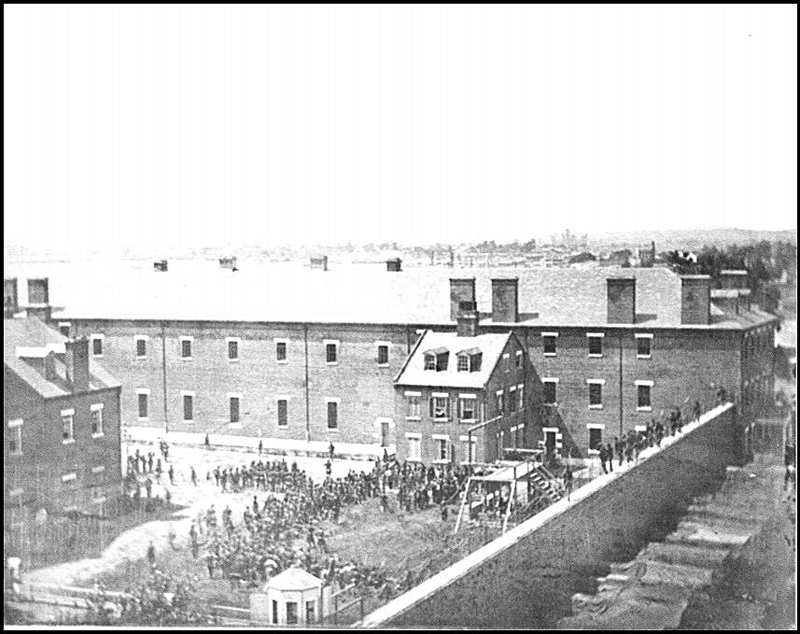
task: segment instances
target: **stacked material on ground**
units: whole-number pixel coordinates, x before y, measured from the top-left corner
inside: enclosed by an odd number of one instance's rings
[[[573,616],[562,618],[557,625],[561,628],[600,629],[671,629],[680,627],[685,610],[700,597],[706,597],[725,581],[738,560],[779,511],[784,473],[779,465],[769,465],[759,461],[744,467],[729,467],[725,483],[717,493],[697,499],[675,531],[666,537],[663,542],[651,543],[641,551],[634,560],[623,564],[612,564],[610,574],[598,579],[598,589],[595,595],[577,594],[572,597]]]

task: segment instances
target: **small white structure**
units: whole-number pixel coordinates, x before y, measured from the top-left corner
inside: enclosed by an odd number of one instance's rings
[[[282,572],[267,582],[262,592],[254,592],[250,596],[251,621],[272,625],[311,625],[319,620],[321,613],[322,580],[302,569],[293,567]]]

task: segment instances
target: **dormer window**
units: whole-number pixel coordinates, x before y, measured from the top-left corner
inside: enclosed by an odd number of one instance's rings
[[[458,361],[458,372],[475,372],[480,371],[481,361],[481,351],[477,348],[470,349],[459,352],[457,357]]]
[[[448,366],[449,351],[445,348],[438,348],[424,353],[425,363],[425,370],[446,371]]]

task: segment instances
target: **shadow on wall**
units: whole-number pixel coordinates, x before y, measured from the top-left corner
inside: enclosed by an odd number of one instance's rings
[[[531,443],[533,448],[543,447],[547,450],[557,449],[561,457],[583,458],[587,456],[581,454],[578,444],[572,435],[566,422],[568,412],[563,411],[563,406],[557,405],[544,405],[544,385],[537,370],[533,365],[529,364],[528,370],[531,374],[533,390],[533,424],[534,433]],[[545,445],[549,439],[552,443],[553,438],[546,438],[543,428],[558,428],[560,436],[557,441],[562,447],[549,447]]]

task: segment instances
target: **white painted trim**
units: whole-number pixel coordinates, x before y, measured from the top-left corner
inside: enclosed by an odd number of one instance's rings
[[[599,429],[604,430],[606,426],[604,425],[606,424],[598,423],[590,423],[586,424],[586,429]]]
[[[449,442],[450,441],[450,437],[449,435],[439,434],[432,434],[431,437],[432,440],[444,440]]]
[[[599,404],[590,404],[588,405],[588,409],[593,410],[602,410],[603,408],[603,404],[601,403]]]
[[[90,407],[90,411],[102,411],[104,408],[104,404],[100,403],[96,403],[98,404],[91,404]]]
[[[504,394],[504,390],[501,389],[496,391],[496,396],[502,396]]]
[[[654,335],[651,333],[635,333],[635,338],[646,338],[653,339]]]
[[[104,340],[105,336],[104,334],[100,333],[90,334],[90,339],[97,339]]]
[[[185,340],[192,341],[194,340],[194,336],[190,335],[183,335],[179,336],[179,341],[181,341],[181,342]]]
[[[180,395],[181,397],[188,396],[194,397],[196,396],[196,392],[194,391],[184,390],[180,390]]]
[[[607,382],[606,381],[605,379],[587,379],[586,382],[588,384],[598,384],[603,385]]]
[[[323,344],[326,346],[330,344],[334,344],[338,347],[340,344],[340,340],[327,339],[323,339]]]
[[[651,380],[636,380],[638,381],[634,381],[634,385],[639,386],[648,386],[653,387],[655,383]]]
[[[406,432],[405,434],[405,438],[410,439],[415,439],[420,440],[422,439],[422,435],[421,433],[411,432]]]
[[[449,398],[451,394],[447,393],[437,392],[432,392],[430,397],[441,398]]]
[[[647,426],[645,425],[636,425],[635,424],[634,429],[636,432],[643,432],[647,431]]]
[[[589,337],[594,337],[603,338],[605,335],[605,333],[586,333],[586,336]]]
[[[338,404],[341,403],[341,398],[337,397],[324,397],[324,402],[325,400],[326,405],[331,402],[334,402]]]
[[[637,411],[644,412],[652,412],[652,406],[641,407],[637,406]]]
[[[461,393],[458,394],[459,399],[477,399],[477,395],[475,394]]]
[[[517,387],[516,385],[513,385],[509,387],[508,390],[509,393],[516,391]]]
[[[274,399],[276,402],[280,400],[286,400],[287,402],[292,398],[288,395],[276,395],[275,394]]]
[[[603,358],[603,353],[589,353],[588,356],[590,358]]]
[[[416,422],[421,421],[421,416],[407,416],[406,415],[405,420],[411,422]]]
[[[405,397],[421,397],[422,393],[419,391],[405,391],[404,394]]]
[[[71,322],[67,321],[59,321],[58,324],[58,328],[67,327],[71,327]]]
[[[75,472],[71,472],[73,473],[68,473],[64,475],[62,475],[62,482],[67,482],[78,479],[77,478],[77,473]]]
[[[523,354],[523,350],[517,350],[515,354],[515,356],[522,356]]]
[[[150,389],[146,388],[137,388],[135,391],[136,394],[143,394],[148,395],[151,393]]]
[[[74,416],[75,412],[75,408],[68,408],[70,409],[65,409],[61,410],[61,415],[62,417],[67,416]]]
[[[240,393],[226,393],[227,398],[237,398],[241,401],[243,399],[243,395]]]
[[[478,443],[477,442],[477,437],[476,435],[472,435],[470,441],[470,436],[466,435],[462,435],[460,436],[459,437],[459,441],[462,442],[471,442],[474,444]]]
[[[375,341],[374,344],[377,347],[383,345],[388,346],[390,349],[392,346],[392,342],[388,341]]]
[[[559,428],[557,427],[543,427],[542,430],[545,433],[557,433],[559,432]]]
[[[549,357],[556,357],[558,353],[554,353],[546,352],[542,354],[544,355],[542,356]]]
[[[541,377],[540,381],[543,383],[547,382],[551,383],[555,383],[557,384],[561,381],[560,380],[559,378],[551,377]]]
[[[9,420],[7,424],[9,429],[23,426],[23,419],[12,419],[14,420]]]
[[[541,335],[543,337],[550,336],[554,337],[558,337],[560,333],[556,332],[542,332]]]
[[[94,474],[101,473],[105,471],[105,465],[97,465],[99,466],[92,467],[91,472]]]

